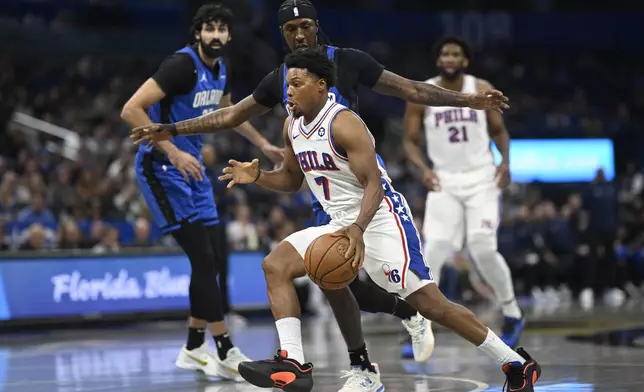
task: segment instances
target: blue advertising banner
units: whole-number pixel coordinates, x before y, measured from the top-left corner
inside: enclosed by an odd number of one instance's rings
[[[603,169],[606,177],[609,181],[613,179],[615,174],[613,142],[609,139],[516,139],[511,141],[510,156],[510,169],[513,181],[519,183],[528,183],[536,181],[550,183],[590,182],[594,178],[598,169]],[[493,145],[493,152],[497,165],[501,160],[501,155]]]
[[[5,259],[0,262],[0,319],[7,320],[16,319],[47,318],[63,316],[87,316],[103,314],[118,314],[140,312],[157,312],[187,309],[190,277],[190,265],[185,255],[110,256],[89,256],[62,258]],[[266,308],[268,303],[262,267],[263,253],[236,253],[230,255],[230,291],[231,305],[235,308]]]

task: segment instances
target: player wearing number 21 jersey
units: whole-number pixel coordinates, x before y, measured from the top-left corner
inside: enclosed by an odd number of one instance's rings
[[[502,336],[505,343],[512,347],[517,345],[523,329],[523,317],[515,297],[510,271],[504,258],[497,250],[496,230],[499,223],[501,189],[509,183],[509,138],[501,113],[491,110],[487,111],[453,107],[426,107],[408,104],[405,116],[405,149],[411,161],[424,172],[425,185],[429,188],[426,205],[423,232],[425,239],[426,257],[437,277],[442,267],[454,254],[466,246],[476,269],[492,289],[501,305],[505,319]],[[490,83],[464,73],[472,56],[468,44],[457,38],[446,37],[436,45],[437,63],[440,70],[440,75],[426,82],[466,93],[473,93],[490,88]],[[496,168],[490,146],[492,138],[502,155],[503,162]],[[427,155],[423,154],[419,146],[420,132],[424,126],[427,145]],[[427,166],[427,156],[434,166]]]

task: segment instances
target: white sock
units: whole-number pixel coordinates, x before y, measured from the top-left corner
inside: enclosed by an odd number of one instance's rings
[[[303,351],[301,332],[301,321],[297,318],[289,317],[278,320],[275,322],[279,337],[281,349],[286,351],[288,353],[288,357],[297,361],[302,364],[305,362]]]
[[[488,327],[488,334],[485,340],[478,348],[495,361],[496,365],[500,367],[507,363],[514,362],[518,362],[522,364],[526,362],[526,360],[508,346],[492,331]]]

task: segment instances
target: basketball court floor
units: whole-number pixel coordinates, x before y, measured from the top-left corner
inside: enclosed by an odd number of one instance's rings
[[[1,334],[0,339],[0,391],[9,392],[136,392],[248,392],[262,390],[243,383],[238,384],[207,379],[199,374],[176,369],[173,363],[184,338],[184,322],[157,322],[113,328]],[[568,308],[545,311],[532,311],[529,317],[530,327],[522,344],[543,366],[543,375],[537,391],[592,391],[629,392],[644,391],[644,304],[636,303],[619,310],[599,309],[589,312]],[[405,337],[402,325],[389,317],[369,317],[363,322],[371,359],[380,365],[386,390],[392,392],[410,392],[449,391],[454,392],[501,391],[504,377],[475,349],[450,332],[437,330],[437,349],[427,364],[399,360],[400,344]],[[315,391],[324,392],[337,391],[343,383],[340,372],[348,367],[348,360],[341,336],[332,318],[320,317],[306,320],[304,334],[307,359],[315,364]],[[269,320],[251,322],[251,326],[234,331],[234,341],[252,358],[263,359],[273,355],[278,345],[274,326]],[[481,309],[478,313],[486,322],[494,322],[496,313]]]

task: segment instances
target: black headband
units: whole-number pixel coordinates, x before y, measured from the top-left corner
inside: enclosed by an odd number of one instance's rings
[[[308,18],[317,21],[317,12],[315,8],[311,3],[307,2],[303,2],[300,4],[294,1],[295,5],[281,8],[278,12],[278,20],[281,28],[285,23],[293,20],[303,18]]]

